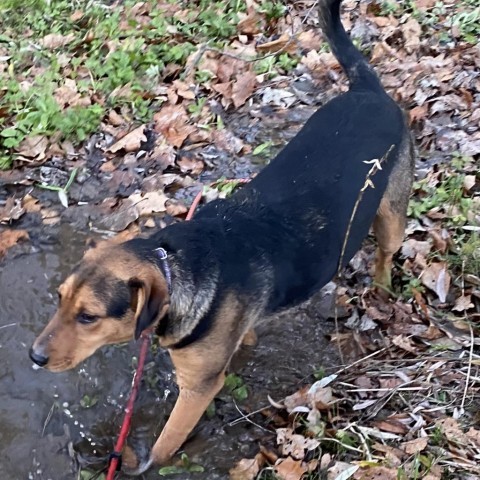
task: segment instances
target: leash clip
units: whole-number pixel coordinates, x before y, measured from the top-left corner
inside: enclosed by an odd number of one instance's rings
[[[169,265],[167,261],[168,256],[166,251],[163,247],[159,247],[155,249],[154,248],[154,252],[157,252],[162,265],[167,283],[168,291],[169,295],[173,294],[172,293],[171,272]]]
[[[109,467],[115,457],[117,460],[116,471],[120,471],[121,470],[122,462],[122,452],[112,451],[109,456],[109,457],[108,463]]]
[[[161,247],[154,249],[155,252],[158,252],[159,258],[162,260],[166,260],[168,257],[167,253],[165,249]]]

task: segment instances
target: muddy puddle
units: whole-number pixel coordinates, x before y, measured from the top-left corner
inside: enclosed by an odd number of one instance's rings
[[[56,287],[82,254],[85,236],[67,226],[61,226],[56,242],[39,246],[38,251],[11,258],[1,266],[0,281],[0,479],[76,479],[81,468],[100,469],[116,438],[138,348],[135,343],[104,348],[73,371],[55,374],[34,368],[28,357],[28,349],[35,337],[54,310],[56,301]],[[249,392],[248,398],[236,406],[230,394],[222,392],[215,403],[216,413],[210,418],[204,417],[184,449],[191,461],[204,466],[204,473],[176,474],[173,478],[224,479],[237,459],[256,453],[259,442],[272,442],[273,436],[267,429],[267,422],[258,414],[251,419],[261,427],[239,420],[242,412],[258,410],[268,404],[267,393],[277,399],[293,391],[319,367],[332,365],[334,354],[324,335],[332,329],[332,324],[321,319],[323,306],[314,302],[308,306],[295,309],[259,329],[259,344],[254,348],[246,347],[236,355],[231,369],[243,378]],[[136,445],[150,445],[163,425],[176,397],[176,389],[167,353],[152,346],[135,412],[131,437]],[[157,469],[153,469],[142,478],[149,479],[158,478]]]

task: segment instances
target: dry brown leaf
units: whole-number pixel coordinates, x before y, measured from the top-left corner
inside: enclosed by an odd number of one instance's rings
[[[22,160],[33,159],[37,162],[45,159],[46,155],[45,153],[49,144],[48,139],[44,136],[37,135],[35,136],[28,137],[23,140],[18,148],[18,153],[23,157],[27,157]]]
[[[394,419],[388,419],[378,421],[374,422],[374,426],[380,430],[392,433],[397,434],[403,435],[407,433],[409,429],[406,425],[399,421]]]
[[[219,130],[214,130],[212,133],[212,139],[214,144],[218,148],[234,155],[239,154],[242,150],[244,145],[242,140],[234,135],[230,130],[224,129]]]
[[[450,287],[450,276],[448,272],[446,263],[442,262],[436,262],[431,264],[424,270],[421,276],[421,280],[424,285],[436,293],[440,301],[444,303]]]
[[[243,459],[238,462],[234,468],[230,469],[229,473],[230,477],[230,480],[254,480],[262,467],[265,463],[265,457],[260,453],[252,459]]]
[[[181,159],[177,160],[177,164],[180,168],[181,172],[184,173],[191,172],[192,175],[199,175],[203,170],[205,165],[203,161],[195,158],[187,156],[183,156]]]
[[[114,126],[120,126],[125,124],[126,123],[124,118],[114,110],[113,109],[109,111],[108,118],[109,122]]]
[[[472,308],[474,308],[474,305],[471,300],[471,295],[462,295],[456,299],[454,307],[451,309],[454,311],[463,312]]]
[[[28,240],[29,238],[28,232],[25,230],[15,230],[9,229],[4,231],[0,232],[0,259],[6,254],[7,250],[16,245],[19,241],[24,240]]]
[[[308,471],[307,467],[300,461],[297,461],[289,457],[279,460],[279,462],[275,465],[274,470],[276,474],[280,480],[300,480],[304,474]]]
[[[123,150],[126,152],[133,152],[139,150],[142,142],[146,142],[147,138],[144,133],[146,125],[143,125],[130,132],[119,140],[109,148],[106,150],[113,153]]]
[[[471,427],[466,433],[466,435],[469,439],[475,443],[478,448],[480,448],[480,430],[476,430],[475,428]]]
[[[425,105],[418,105],[412,108],[409,112],[409,114],[410,124],[423,120],[427,117],[428,111],[428,104],[423,104]]]
[[[295,37],[290,35],[284,32],[280,37],[272,41],[257,45],[256,49],[263,54],[268,53],[275,53],[280,51],[285,52],[291,53],[295,53],[297,49],[297,41]]]
[[[417,353],[417,350],[414,344],[409,338],[404,335],[398,335],[392,338],[392,343],[403,350],[404,350],[411,353]]]
[[[421,254],[424,258],[430,253],[431,249],[431,243],[427,241],[420,241],[413,239],[408,239],[403,243],[401,251],[402,255],[409,258],[415,258],[417,254]]]
[[[439,231],[435,230],[431,230],[429,233],[432,238],[434,247],[439,253],[444,254],[447,250],[449,242],[449,233],[445,228]]]
[[[435,423],[436,427],[440,428],[442,432],[449,442],[451,442],[454,444],[461,444],[465,445],[468,444],[468,436],[463,432],[458,423],[458,421],[451,417],[447,417],[439,420]]]
[[[154,115],[155,131],[163,134],[167,142],[175,147],[179,148],[188,136],[196,130],[196,127],[188,124],[189,118],[183,106],[181,105],[167,105]]]
[[[132,194],[128,199],[132,204],[138,213],[138,216],[149,215],[153,213],[164,212],[166,211],[166,202],[169,198],[162,192],[155,191],[153,192],[148,192],[142,195],[141,193]]]
[[[381,466],[374,466],[360,469],[354,474],[353,478],[356,480],[398,480],[398,468],[389,468]]]
[[[44,48],[51,49],[55,49],[66,46],[70,43],[75,40],[75,34],[72,33],[65,36],[60,34],[49,34],[44,37],[39,42]]]
[[[6,201],[5,205],[2,207],[0,207],[0,223],[8,223],[12,221],[20,218],[25,212],[25,210],[20,199],[12,197],[9,197]]]
[[[307,438],[304,436],[299,434],[295,434],[291,428],[279,428],[276,430],[277,438],[277,444],[281,446],[282,455],[291,457],[297,460],[303,460],[307,451],[313,450],[321,444],[318,440],[311,438]]]
[[[246,73],[238,75],[236,80],[233,84],[232,89],[232,100],[236,109],[245,104],[246,100],[250,97],[254,90],[256,85],[256,77],[255,73],[251,71],[244,72]]]
[[[26,212],[38,212],[41,210],[41,206],[38,199],[34,197],[29,194],[27,194],[23,199],[22,201],[22,205]]]
[[[414,52],[420,45],[421,26],[412,16],[406,23],[401,26],[401,30],[405,40],[405,50],[409,53]]]
[[[428,10],[434,7],[436,4],[438,0],[415,0],[415,4],[418,9],[423,10]]]
[[[293,409],[299,406],[305,406],[309,403],[308,396],[308,391],[310,387],[306,386],[291,395],[286,397],[283,402],[287,411],[290,413]]]
[[[255,11],[252,11],[242,18],[240,20],[237,25],[237,28],[240,33],[248,35],[253,35],[261,32],[261,26],[263,18]]]
[[[421,438],[417,438],[410,441],[405,442],[400,446],[406,453],[411,455],[416,454],[422,451],[427,447],[428,441],[428,437],[419,437]]]
[[[169,199],[166,203],[166,213],[172,216],[177,216],[185,214],[188,210],[184,203],[182,201],[174,199]]]

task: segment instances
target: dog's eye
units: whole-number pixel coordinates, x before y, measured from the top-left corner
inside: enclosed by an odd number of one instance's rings
[[[89,324],[93,323],[98,320],[99,317],[97,316],[88,314],[84,312],[77,314],[77,321],[82,324]]]

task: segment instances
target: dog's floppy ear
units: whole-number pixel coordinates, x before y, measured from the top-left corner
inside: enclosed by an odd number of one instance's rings
[[[159,295],[152,292],[151,288],[142,281],[138,279],[132,279],[129,281],[129,285],[131,292],[131,306],[135,313],[136,324],[135,329],[135,339],[138,339],[143,331],[153,324],[160,313],[160,311],[162,304],[162,300]]]

